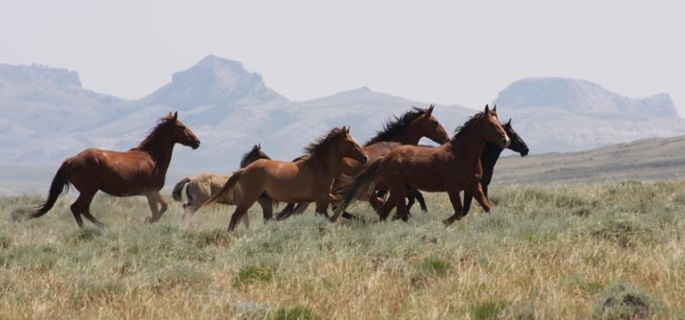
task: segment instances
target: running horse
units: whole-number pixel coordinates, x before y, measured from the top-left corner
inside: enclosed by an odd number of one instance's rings
[[[305,148],[305,156],[297,161],[289,162],[261,159],[235,172],[224,185],[221,190],[206,202],[203,206],[217,202],[226,192],[233,192],[236,207],[229,224],[228,231],[234,230],[239,220],[246,214],[248,209],[264,194],[274,200],[281,202],[316,202],[316,212],[327,216],[328,203],[340,201],[331,191],[334,179],[339,175],[342,170],[344,157],[349,157],[366,164],[368,158],[354,138],[350,135],[349,127],[333,128],[327,135],[317,139]]]
[[[432,114],[435,106],[432,105],[426,109],[414,107],[399,117],[395,116],[391,121],[385,123],[382,130],[377,132],[375,136],[367,141],[361,149],[368,155],[368,162],[364,163],[348,158],[343,159],[343,165],[341,174],[345,179],[337,179],[336,184],[334,188],[336,193],[343,192],[346,187],[345,182],[348,178],[357,176],[369,166],[378,160],[386,154],[393,148],[401,144],[412,145],[417,145],[421,138],[425,137],[437,143],[441,144],[447,142],[450,138],[447,132]],[[302,213],[306,208],[309,203],[301,203],[293,210],[293,204],[290,204],[277,215],[277,220],[281,220],[290,216],[293,212],[298,213]],[[380,203],[374,198],[370,198],[369,202],[376,209],[380,209]],[[345,217],[353,217],[352,215],[343,213]]]
[[[83,228],[84,224],[81,215],[98,226],[104,225],[91,214],[89,207],[96,193],[102,191],[112,196],[123,197],[142,195],[146,197],[153,216],[146,218],[147,223],[153,223],[159,220],[167,209],[167,204],[159,192],[165,184],[165,176],[171,160],[173,148],[177,143],[197,149],[200,145],[200,141],[193,132],[178,120],[178,113],[176,112],[161,119],[144,140],[136,147],[124,152],[105,150],[92,148],[86,149],[64,161],[53,178],[49,191],[48,198],[44,204],[36,209],[28,212],[24,209],[13,213],[15,220],[25,220],[41,217],[52,208],[60,195],[68,190],[71,185],[79,191],[79,196],[71,206],[72,213],[79,227]]]
[[[340,206],[336,210],[330,221],[335,222],[346,207],[353,201],[361,196],[370,196],[376,188],[376,184],[382,181],[388,187],[389,195],[387,201],[383,204],[379,213],[381,220],[385,220],[393,208],[397,208],[397,215],[406,222],[408,218],[406,205],[404,200],[408,190],[412,189],[431,192],[447,192],[455,213],[444,221],[447,226],[464,217],[460,196],[461,189],[471,193],[486,211],[490,211],[490,205],[483,193],[480,182],[482,173],[480,158],[486,142],[493,142],[505,149],[511,141],[497,119],[496,106],[491,111],[486,104],[485,110],[471,117],[463,126],[456,128],[456,134],[447,142],[437,147],[431,148],[404,145],[394,148],[380,160],[372,165],[355,179],[350,189],[344,196]]]
[[[480,159],[482,168],[482,176],[481,183],[485,197],[488,198],[488,187],[492,180],[495,165],[501,154],[504,149],[497,144],[490,142],[486,142],[483,152]],[[511,122],[511,118],[509,121],[502,126],[510,139],[510,145],[506,148],[520,154],[524,158],[529,152],[529,148],[525,142],[512,127]],[[408,193],[408,202],[407,207],[408,213],[416,199],[421,206],[422,211],[426,212],[427,210],[423,196],[419,191],[413,190]],[[473,197],[467,192],[465,192],[463,206],[464,215],[468,214]],[[383,192],[379,192],[379,196],[383,197],[385,189]]]
[[[182,201],[182,196],[183,188],[185,187],[187,202],[183,204],[184,212],[182,219],[182,226],[185,228],[189,227],[192,218],[194,214],[202,205],[206,201],[213,195],[219,192],[223,186],[231,176],[208,172],[204,172],[195,176],[184,178],[177,183],[173,189],[172,194],[172,198],[177,201]],[[259,159],[271,159],[261,149],[261,145],[256,143],[253,148],[242,156],[239,168],[243,168],[246,166]],[[264,220],[272,218],[273,206],[271,199],[267,197],[260,197],[258,201],[263,211]],[[228,192],[225,196],[216,202],[229,205],[234,205],[233,194]],[[250,225],[246,215],[243,221],[246,227]]]

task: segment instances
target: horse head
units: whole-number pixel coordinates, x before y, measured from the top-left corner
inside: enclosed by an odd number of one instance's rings
[[[509,137],[503,128],[497,116],[496,111],[496,105],[491,109],[486,105],[480,121],[481,127],[481,132],[482,136],[485,140],[496,144],[503,149],[508,147],[511,141]]]
[[[529,152],[529,148],[525,142],[517,133],[513,128],[511,124],[511,118],[509,121],[502,126],[505,131],[510,139],[510,144],[508,148],[516,152],[520,153],[521,156],[526,156]]]
[[[415,120],[418,125],[419,131],[424,136],[437,143],[442,144],[447,142],[451,139],[448,133],[444,128],[432,114],[433,108],[434,110],[434,105],[432,105],[425,111],[426,112]]]
[[[170,113],[166,118],[165,126],[167,126],[174,143],[179,143],[185,146],[189,146],[193,149],[197,149],[200,145],[200,141],[194,133],[180,121],[178,119],[178,112]]]
[[[362,148],[350,133],[350,127],[343,127],[340,135],[339,136],[341,140],[338,146],[338,150],[339,154],[343,157],[348,157],[360,161],[361,163],[365,163],[369,160],[367,156],[362,149]]]

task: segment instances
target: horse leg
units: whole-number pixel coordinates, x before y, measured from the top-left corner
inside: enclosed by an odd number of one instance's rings
[[[85,212],[88,212],[90,204],[95,196],[96,191],[84,191],[80,192],[79,196],[76,201],[72,204],[70,208],[79,228],[83,228],[84,226],[83,220],[81,216],[82,214],[86,216]],[[91,217],[90,213],[86,214]]]
[[[399,188],[396,190],[392,190],[390,191],[391,195],[393,194],[397,194],[396,199],[395,197],[396,203],[396,213],[395,217],[401,219],[406,222],[408,221],[408,213],[407,204],[405,203],[405,199],[407,196],[407,192],[403,189]]]
[[[255,195],[247,194],[243,195],[240,203],[236,204],[236,209],[231,217],[228,228],[229,232],[233,231],[237,225],[238,222],[242,219],[246,229],[249,225],[249,221],[247,215],[248,210],[254,203],[258,201],[261,194],[261,191]]]
[[[279,221],[283,220],[291,216],[295,209],[296,205],[296,203],[288,203],[284,209],[280,212],[277,215],[276,220]],[[297,204],[298,206],[299,208],[299,204]]]
[[[158,192],[153,192],[155,193],[150,193],[146,195],[148,202],[149,207],[153,215],[145,220],[149,223],[154,223],[158,221],[167,210],[168,206],[161,196]],[[156,207],[158,202],[161,206],[161,208]]]
[[[489,213],[491,209],[491,205],[489,203],[488,199],[487,199],[480,183],[478,183],[473,187],[469,188],[468,192],[472,193],[471,194],[482,207],[485,211]]]
[[[464,215],[468,214],[471,204],[473,198],[470,192],[465,190],[464,195],[464,200],[463,211]]]
[[[423,196],[421,192],[417,190],[414,190],[413,193],[417,201],[418,201],[422,211],[424,212],[428,212],[424,197]]]
[[[185,229],[189,227],[190,225],[191,220],[194,214],[198,209],[197,207],[192,205],[189,202],[188,204],[184,204],[184,213],[182,219],[182,228]]]
[[[452,189],[448,191],[449,200],[452,204],[454,210],[454,214],[450,217],[442,222],[447,226],[451,225],[455,221],[461,219],[464,215],[460,197],[460,193],[458,189]]]
[[[260,196],[257,201],[262,208],[264,221],[267,221],[271,219],[273,215],[273,200],[267,196]]]
[[[302,203],[298,203],[294,210],[293,214],[299,214],[297,215],[304,213],[304,212],[308,207],[310,203],[308,202],[300,202]]]
[[[410,211],[415,202],[415,197],[413,193],[412,192],[408,192],[406,196],[407,202],[406,206],[407,208],[407,214],[411,216],[411,212]]]
[[[391,191],[390,191],[388,198],[383,204],[378,212],[380,221],[385,221],[392,210],[396,205],[397,207],[397,195]],[[405,201],[402,197],[401,201]]]

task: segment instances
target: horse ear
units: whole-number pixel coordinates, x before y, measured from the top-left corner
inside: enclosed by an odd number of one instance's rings
[[[178,111],[175,111],[173,115],[173,120],[176,121],[178,117]]]
[[[493,105],[493,107],[492,112],[495,113],[496,113],[496,107],[497,109],[496,105]]]
[[[509,118],[508,123],[507,121],[506,125],[511,125],[511,118]]]
[[[489,104],[486,104],[484,111],[484,113],[489,113]]]
[[[430,117],[434,108],[434,105],[430,105],[430,106],[425,113],[426,116],[429,117]]]

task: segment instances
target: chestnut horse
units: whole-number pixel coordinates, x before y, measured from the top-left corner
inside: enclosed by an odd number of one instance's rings
[[[408,217],[405,199],[408,189],[413,189],[434,192],[447,192],[455,213],[443,222],[448,225],[461,218],[463,214],[459,191],[464,190],[471,193],[487,212],[491,207],[483,193],[480,182],[482,171],[480,157],[487,141],[495,143],[504,148],[509,145],[510,140],[497,118],[496,107],[490,110],[487,104],[484,111],[475,115],[459,128],[450,141],[433,148],[403,145],[393,149],[379,161],[375,163],[356,178],[351,188],[345,195],[331,220],[333,223],[350,203],[361,195],[371,195],[377,183],[381,181],[387,186],[390,193],[388,200],[384,203],[379,213],[381,220],[385,220],[392,209],[396,207],[400,218],[407,222]]]
[[[482,176],[481,183],[485,197],[488,198],[488,186],[492,179],[494,171],[494,167],[500,155],[504,149],[498,145],[491,142],[486,142],[483,152],[480,159],[482,168]],[[502,125],[511,142],[507,149],[517,152],[524,158],[529,152],[529,148],[525,142],[512,127],[510,118],[508,122]],[[416,199],[421,206],[422,211],[426,212],[427,208],[425,204],[425,200],[420,192],[416,190],[408,191],[408,202],[407,204],[408,214]],[[464,192],[464,204],[463,208],[464,216],[468,214],[473,197],[468,192]],[[378,196],[383,197],[385,190],[379,192]]]
[[[202,205],[207,200],[213,195],[219,192],[224,184],[228,181],[231,175],[224,175],[207,172],[204,172],[190,178],[188,177],[184,178],[177,183],[172,192],[172,198],[177,201],[182,201],[182,193],[184,186],[187,199],[187,203],[183,203],[184,212],[182,220],[182,225],[184,228],[188,227],[194,214]],[[270,159],[261,149],[261,145],[257,144],[249,151],[242,156],[239,169],[246,166],[259,159]],[[266,197],[261,197],[258,201],[262,207],[264,219],[267,220],[271,218],[273,210],[273,204],[270,198]],[[230,205],[234,205],[233,194],[228,192],[223,198],[217,200],[218,203]],[[250,224],[246,214],[243,221],[246,227]]]
[[[305,156],[300,160],[293,162],[288,162],[260,159],[234,173],[219,192],[210,198],[203,206],[217,202],[227,192],[234,192],[234,200],[236,204],[236,209],[232,216],[229,224],[228,231],[233,231],[237,223],[264,192],[268,197],[281,202],[316,202],[316,212],[328,216],[327,211],[328,203],[339,200],[331,192],[333,181],[340,173],[342,169],[344,157],[349,157],[364,163],[369,159],[349,132],[349,127],[333,128],[327,135],[318,139],[305,148]]]
[[[110,195],[121,197],[144,195],[147,199],[152,215],[146,222],[153,223],[159,220],[167,209],[167,204],[159,193],[165,182],[165,176],[171,160],[174,146],[177,143],[197,149],[201,143],[193,132],[178,120],[177,112],[161,119],[157,125],[138,146],[125,152],[89,148],[64,161],[52,181],[47,201],[40,207],[26,215],[15,211],[14,219],[30,219],[42,216],[52,208],[59,196],[72,185],[81,193],[71,207],[72,213],[79,227],[83,227],[82,215],[99,227],[104,225],[90,213],[89,208],[96,193],[100,190]]]
[[[346,157],[343,161],[342,175],[348,177],[355,177],[365,170],[370,165],[378,160],[393,148],[401,144],[413,145],[417,145],[420,139],[425,137],[437,143],[441,144],[447,142],[450,138],[447,132],[432,114],[434,107],[432,104],[429,108],[425,109],[415,107],[405,113],[399,117],[395,116],[394,119],[384,125],[382,130],[377,132],[375,136],[365,143],[362,149],[367,155],[369,160],[366,164]],[[299,213],[303,212],[309,203],[301,203],[293,210],[293,204],[290,204],[277,215],[277,221],[286,218],[294,212]],[[379,209],[380,204],[371,199],[371,203],[374,208]],[[345,187],[337,183],[335,184],[336,193]],[[344,213],[344,217],[352,217],[354,216]]]

